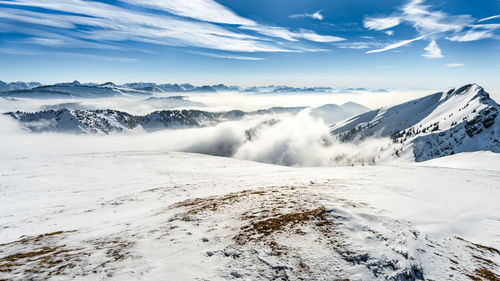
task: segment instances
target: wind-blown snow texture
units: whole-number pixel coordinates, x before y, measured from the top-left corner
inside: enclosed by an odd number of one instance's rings
[[[351,141],[362,138],[391,136],[396,143],[402,146],[396,151],[397,155],[411,152],[417,162],[462,152],[486,150],[500,153],[500,127],[499,106],[479,85],[471,84],[456,89],[452,89],[446,92],[433,94],[426,97],[388,108],[384,108],[372,111],[356,116],[332,126],[332,133],[336,134],[342,141]]]
[[[0,226],[0,279],[15,280],[69,280],[235,280],[496,280],[500,275],[500,241],[498,235],[500,211],[498,204],[500,171],[469,170],[407,165],[397,166],[315,168],[292,168],[204,155],[155,152],[90,153],[11,158],[0,160]]]

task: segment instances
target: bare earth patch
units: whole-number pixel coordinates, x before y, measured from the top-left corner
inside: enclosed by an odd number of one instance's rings
[[[69,241],[68,237],[76,232],[74,231],[58,231],[35,236],[27,237],[8,243],[0,244],[0,280],[47,280],[52,277],[59,276],[69,279],[79,276],[84,276],[98,274],[110,277],[114,275],[114,269],[109,265],[132,257],[129,249],[133,246],[133,242],[125,241],[119,238],[109,237],[83,241],[83,243],[75,243]]]

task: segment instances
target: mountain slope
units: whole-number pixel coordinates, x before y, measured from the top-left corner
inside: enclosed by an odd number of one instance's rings
[[[160,110],[144,115],[132,115],[126,112],[111,109],[99,110],[89,110],[77,103],[65,103],[45,108],[48,110],[30,113],[18,111],[5,113],[7,115],[21,122],[23,126],[33,132],[59,132],[105,134],[128,131],[136,128],[148,131],[155,131],[167,128],[173,128],[196,127],[214,125],[220,122],[231,120],[238,120],[246,116],[285,114],[296,114],[307,107],[277,107],[249,112],[236,110],[224,112],[213,112],[190,109],[180,110]],[[311,115],[320,118],[329,123],[345,119],[353,115],[343,108],[345,106],[329,105],[311,109]],[[150,97],[140,102],[163,108],[179,106],[203,106],[203,104],[190,101],[181,96],[173,96],[169,97]],[[358,113],[368,109],[360,105],[355,105]]]
[[[391,137],[395,143],[400,143],[400,148],[394,152],[398,155],[403,152],[412,152],[416,161],[421,161],[462,152],[485,150],[500,152],[500,138],[499,105],[479,86],[475,84],[470,84],[459,88],[437,93],[392,107],[378,109],[356,116],[332,126],[332,133],[338,136],[343,141],[351,141],[368,137]]]
[[[21,122],[23,127],[27,128],[32,132],[57,132],[95,134],[105,134],[128,131],[136,128],[148,131],[153,131],[167,128],[186,127],[198,127],[216,123],[228,119],[236,118],[234,112],[217,113],[194,110],[168,110],[156,111],[143,116],[137,116],[129,114],[125,112],[114,110],[89,110],[69,109],[65,108],[57,110],[48,110],[34,113],[16,112],[10,112],[5,114]]]

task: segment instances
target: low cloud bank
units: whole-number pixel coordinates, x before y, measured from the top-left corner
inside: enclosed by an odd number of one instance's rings
[[[208,154],[289,166],[321,166],[374,164],[386,161],[391,158],[393,148],[391,139],[368,139],[354,143],[341,143],[330,134],[328,126],[320,120],[312,117],[307,109],[296,115],[271,115],[252,117],[232,122],[225,122],[213,127],[189,129],[165,130],[154,133],[142,133],[120,134],[103,136],[59,134],[51,133],[36,134],[30,133],[20,128],[18,123],[5,116],[0,117],[0,134],[5,142],[0,148],[1,158],[7,158],[72,153],[96,153],[120,151],[178,151]]]

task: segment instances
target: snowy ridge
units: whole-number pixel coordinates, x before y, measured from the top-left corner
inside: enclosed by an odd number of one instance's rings
[[[421,161],[462,152],[485,150],[500,152],[500,138],[499,105],[489,97],[488,93],[481,87],[475,84],[471,84],[444,92],[437,93],[392,107],[375,110],[356,116],[332,126],[332,133],[338,136],[342,141],[351,141],[368,137],[392,137],[395,143],[399,143],[400,147],[395,151],[396,155],[412,153],[416,161]]]
[[[6,83],[0,80],[0,96],[7,97],[48,98],[52,96],[58,97],[62,94],[74,97],[103,97],[123,94],[128,95],[146,94],[151,95],[171,93],[197,93],[234,92],[261,94],[292,94],[296,93],[315,94],[367,92],[387,92],[387,89],[364,88],[326,87],[294,87],[283,85],[255,86],[244,87],[236,86],[230,86],[222,84],[195,86],[188,83],[181,84],[173,83],[160,84],[149,82],[137,82],[118,85],[111,82],[107,82],[102,84],[92,83],[81,83],[75,80],[74,82],[59,83],[52,85],[43,85],[37,82],[16,82]],[[106,87],[108,91],[105,91]]]
[[[22,126],[32,132],[56,132],[79,133],[107,134],[117,132],[124,132],[136,129],[148,131],[155,131],[167,128],[180,128],[210,126],[221,122],[238,120],[246,116],[284,114],[296,114],[307,107],[277,107],[249,112],[245,112],[238,110],[223,112],[213,112],[190,109],[186,110],[159,110],[143,116],[132,115],[122,111],[108,109],[104,110],[87,110],[79,108],[71,103],[66,103],[52,109],[32,113],[16,111],[5,114],[21,122]],[[365,106],[353,103],[348,103],[340,106],[331,104],[311,109],[311,113],[314,117],[321,118],[326,122],[333,122],[341,120],[360,112],[368,110]],[[143,101],[149,103],[159,103],[160,106],[184,104],[199,106],[203,104],[188,101],[182,95],[162,98],[152,97]],[[59,108],[65,105],[69,108]]]
[[[46,98],[100,98],[135,95],[149,95],[162,94],[172,92],[217,92],[209,86],[203,86],[197,87],[189,85],[182,86],[175,84],[163,84],[157,85],[153,83],[133,83],[122,85],[116,85],[111,82],[100,84],[82,84],[77,81],[69,83],[62,83],[51,85],[41,85],[38,83],[25,83],[19,82],[15,84],[5,84],[7,83],[0,84],[0,97]]]
[[[196,110],[168,110],[158,111],[142,116],[135,116],[122,111],[112,110],[90,110],[66,109],[50,110],[33,113],[16,112],[6,113],[8,115],[22,123],[24,127],[28,129],[32,132],[54,132],[107,134],[117,132],[129,131],[133,129],[156,130],[175,127],[194,127],[206,125],[211,122],[219,122],[224,120],[224,114],[207,112]]]
[[[30,89],[36,87],[41,86],[41,84],[37,82],[14,82],[6,83],[2,81],[0,81],[0,92],[12,91],[17,90],[21,90]]]

